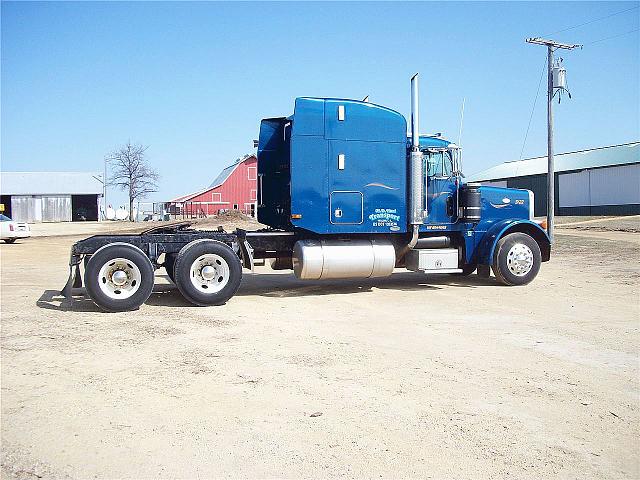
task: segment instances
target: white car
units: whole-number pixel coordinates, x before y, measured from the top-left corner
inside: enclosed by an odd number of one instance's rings
[[[30,228],[27,223],[13,221],[8,217],[0,213],[0,239],[7,243],[13,243],[19,238],[26,238],[31,236]]]

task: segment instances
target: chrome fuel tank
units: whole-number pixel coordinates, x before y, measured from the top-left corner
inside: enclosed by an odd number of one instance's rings
[[[293,251],[293,267],[295,275],[301,279],[369,278],[374,277],[383,277],[391,274],[396,262],[395,248],[391,244],[378,241],[366,240],[300,240],[295,243]]]

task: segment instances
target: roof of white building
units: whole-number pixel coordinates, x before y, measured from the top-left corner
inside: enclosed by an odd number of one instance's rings
[[[99,172],[0,172],[0,191],[2,195],[60,195],[103,194],[103,174]]]
[[[640,162],[640,141],[623,144],[582,150],[578,151],[555,154],[554,159],[555,172],[559,172],[636,163]],[[484,181],[543,174],[547,173],[547,155],[539,157],[506,162],[469,176],[466,180],[473,181]]]

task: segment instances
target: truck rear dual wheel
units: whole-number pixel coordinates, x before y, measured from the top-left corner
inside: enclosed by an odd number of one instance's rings
[[[498,242],[495,250],[492,268],[495,276],[501,283],[512,286],[529,284],[536,277],[539,271],[541,262],[541,253],[538,243],[529,235],[522,233],[512,233],[501,238]]]
[[[191,303],[202,306],[215,305],[222,305],[235,294],[240,284],[242,276],[242,268],[240,260],[234,251],[226,244],[214,240],[202,239],[191,242],[184,246],[180,251],[175,261],[174,268],[175,282],[183,296]]]
[[[126,243],[113,243],[101,248],[91,255],[85,265],[84,281],[87,292],[95,304],[107,311],[114,312],[135,310],[148,299],[152,291],[154,283],[154,269],[147,255],[137,247]]]

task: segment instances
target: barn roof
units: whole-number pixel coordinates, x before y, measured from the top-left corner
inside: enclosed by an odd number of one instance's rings
[[[558,154],[554,155],[555,171],[559,172],[635,163],[640,162],[640,142],[629,143],[602,147]],[[547,173],[547,155],[544,156],[514,161],[508,161],[475,174],[468,177],[468,181],[484,181],[543,174]]]
[[[174,198],[169,202],[183,202],[217,187],[221,186],[231,175],[240,164],[256,156],[252,154],[247,154],[235,160],[234,163],[224,168],[222,171],[209,186],[201,190]]]
[[[58,195],[81,194],[103,194],[102,173],[98,172],[0,172],[0,191],[4,195]]]
[[[223,184],[231,175],[240,164],[245,161],[255,156],[247,154],[240,158],[236,159],[234,163],[224,168],[218,176],[214,180],[208,188],[215,188]]]

